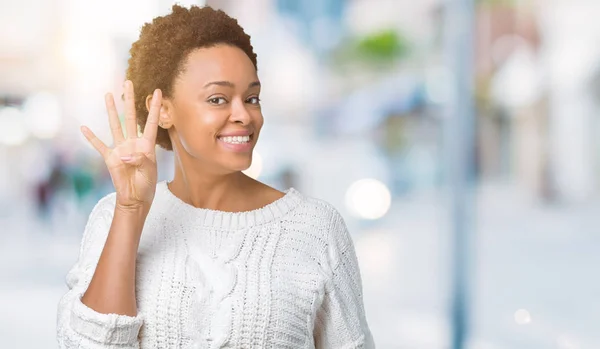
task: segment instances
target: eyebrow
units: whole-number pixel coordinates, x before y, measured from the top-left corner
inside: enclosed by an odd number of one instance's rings
[[[214,82],[210,82],[204,85],[204,88],[206,88],[212,85],[224,86],[225,87],[234,88],[235,86],[232,82],[226,81],[212,81]],[[260,87],[261,85],[262,84],[258,81],[254,81],[248,85],[248,89],[249,89],[253,87]]]

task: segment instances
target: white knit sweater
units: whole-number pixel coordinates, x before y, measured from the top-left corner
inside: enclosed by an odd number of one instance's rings
[[[78,261],[67,275],[68,292],[61,299],[58,307],[57,336],[60,348],[121,349],[130,348],[155,349],[189,348],[375,348],[366,320],[362,297],[362,284],[353,243],[340,214],[330,204],[303,195],[293,188],[286,191],[284,197],[260,209],[246,212],[232,213],[196,208],[180,200],[170,192],[164,180],[157,184],[155,199],[144,226],[138,252],[136,272],[136,293],[138,312],[136,317],[98,313],[82,304],[81,299],[90,282],[108,234],[115,206],[115,193],[110,194],[100,200],[91,213],[83,237]]]

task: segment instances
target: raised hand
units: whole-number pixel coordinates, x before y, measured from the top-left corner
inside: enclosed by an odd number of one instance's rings
[[[105,101],[114,145],[112,149],[105,144],[86,126],[81,126],[81,131],[94,148],[100,153],[106,164],[116,191],[117,208],[129,210],[149,210],[155,195],[157,180],[157,170],[155,146],[162,95],[159,89],[155,90],[152,97],[151,106],[143,134],[140,138],[137,131],[136,116],[133,85],[131,81],[125,81],[125,92],[126,138],[123,133],[113,97],[109,92],[105,97]]]

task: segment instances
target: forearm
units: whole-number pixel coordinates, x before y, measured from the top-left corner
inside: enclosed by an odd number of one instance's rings
[[[115,212],[108,236],[90,284],[82,298],[82,303],[99,313],[137,316],[137,310],[135,290],[135,275],[137,251],[141,234],[147,214],[146,210],[124,210],[117,207]]]

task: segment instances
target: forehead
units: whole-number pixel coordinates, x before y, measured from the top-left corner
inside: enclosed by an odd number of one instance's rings
[[[233,46],[220,44],[212,47],[202,48],[194,50],[187,56],[183,71],[180,77],[183,81],[194,82],[201,84],[213,81],[229,81],[235,84],[239,83],[244,85],[257,80],[257,72],[252,62],[245,52],[238,48]]]

